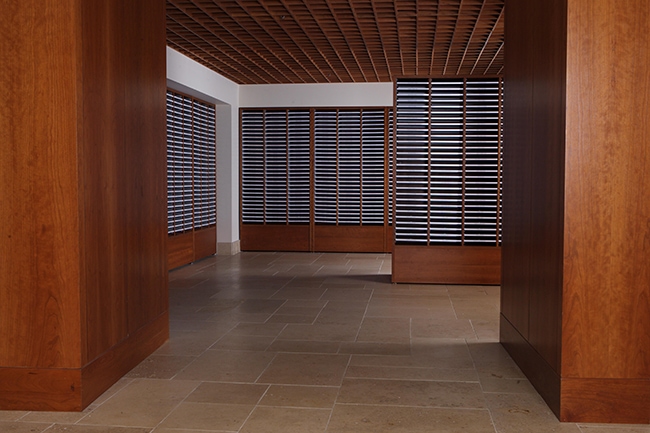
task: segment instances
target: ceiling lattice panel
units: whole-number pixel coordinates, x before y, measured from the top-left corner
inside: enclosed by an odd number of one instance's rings
[[[167,0],[167,42],[169,46],[239,84],[370,82],[391,82],[397,77],[414,76],[468,76],[500,75],[503,69],[504,41],[504,0],[190,0]]]

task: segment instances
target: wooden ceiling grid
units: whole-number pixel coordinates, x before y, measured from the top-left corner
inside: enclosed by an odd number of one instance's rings
[[[500,75],[503,69],[504,43],[504,0],[167,0],[167,42],[169,46],[222,75],[240,84],[369,82],[390,82],[401,76],[475,77]]]

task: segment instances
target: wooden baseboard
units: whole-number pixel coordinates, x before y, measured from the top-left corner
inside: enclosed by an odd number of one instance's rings
[[[41,369],[1,367],[0,372],[0,410],[66,411],[79,411],[83,410],[81,401],[82,383],[80,369]]]
[[[315,225],[314,232],[313,250],[317,252],[354,252],[377,253],[385,252],[385,234],[386,230],[384,226],[355,226]]]
[[[560,416],[560,376],[542,357],[505,317],[501,314],[500,325],[500,342],[545,401],[549,407],[559,419]]]
[[[563,378],[561,382],[561,403],[560,420],[564,422],[610,423],[641,424],[650,424],[650,379],[601,379]]]
[[[561,422],[644,424],[650,424],[650,379],[572,378],[560,377],[502,314],[500,326],[500,341]]]
[[[60,369],[0,367],[0,410],[67,411],[81,411],[129,371],[136,366],[169,338],[168,313],[166,312],[151,323],[137,331],[83,368]]]
[[[216,226],[213,226],[194,231],[194,262],[213,255],[217,252]]]
[[[194,235],[192,231],[184,233],[170,236],[169,235],[167,244],[168,252],[168,269],[170,270],[185,265],[194,261]]]
[[[118,380],[135,367],[169,339],[169,315],[166,311],[153,321],[140,329],[83,368],[81,372],[82,380],[82,407],[85,408]]]
[[[454,284],[499,285],[501,278],[501,247],[465,246],[422,246],[394,245],[392,263],[393,282],[398,283]]]
[[[241,248],[242,251],[310,251],[310,229],[309,225],[260,225],[242,224],[240,228]]]

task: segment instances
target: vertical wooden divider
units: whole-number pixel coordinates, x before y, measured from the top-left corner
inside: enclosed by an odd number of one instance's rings
[[[0,165],[0,279],[0,410],[81,410],[168,339],[168,300],[166,254],[165,122],[165,5],[163,0],[63,0],[52,2],[26,0],[5,4],[0,19],[0,31],[9,37],[0,39],[4,71],[0,79],[0,89],[6,101],[0,121],[0,139],[7,147]]]

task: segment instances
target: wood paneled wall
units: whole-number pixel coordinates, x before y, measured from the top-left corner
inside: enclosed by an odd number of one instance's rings
[[[645,1],[539,0],[506,4],[506,121],[504,177],[504,228],[502,286],[502,342],[562,421],[650,423],[650,274],[648,258],[650,231],[650,91],[650,5]]]
[[[3,144],[0,173],[0,335],[0,409],[80,410],[168,338],[166,254],[165,119],[165,8],[163,0],[41,1],[27,0],[4,5],[0,26],[3,36],[0,41],[3,69],[0,86],[5,99],[0,120],[0,140]]]

